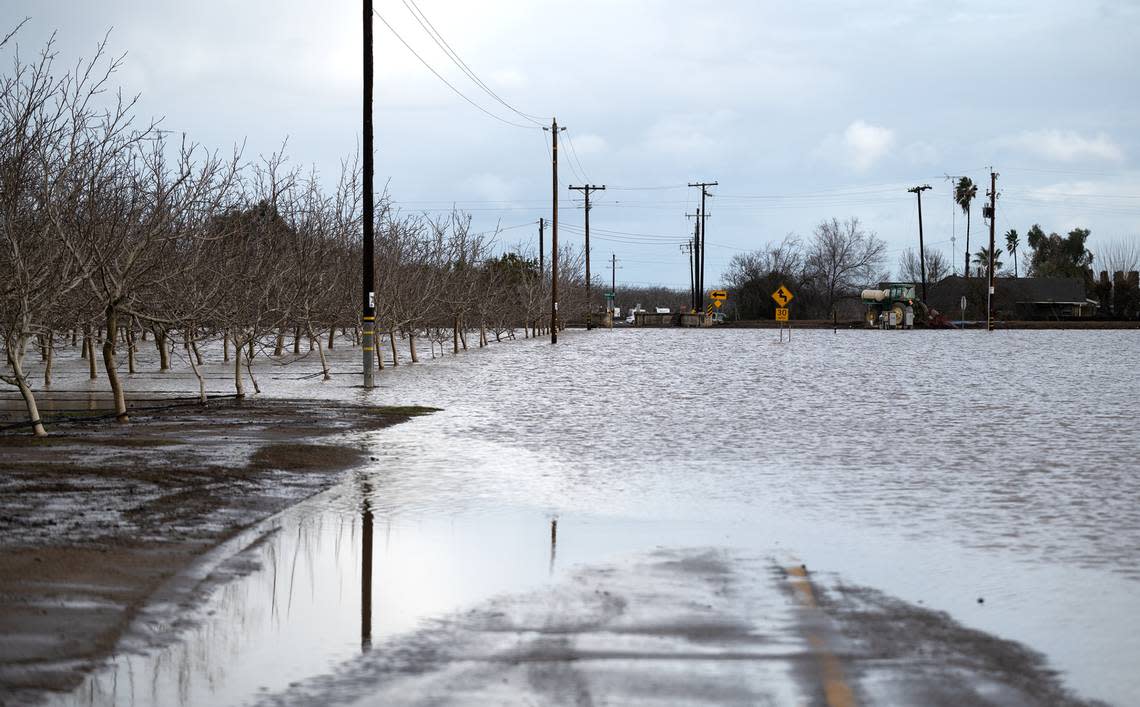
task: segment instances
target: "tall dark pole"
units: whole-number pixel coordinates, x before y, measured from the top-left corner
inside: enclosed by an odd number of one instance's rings
[[[693,253],[694,240],[690,240],[687,246],[688,246],[687,250],[689,257],[690,296],[690,311],[694,310],[695,300],[694,260]]]
[[[699,220],[700,232],[699,243],[697,247],[697,258],[698,264],[696,276],[698,313],[704,310],[705,291],[704,286],[705,256],[705,249],[707,237],[706,225],[708,214],[707,215],[706,197],[710,195],[707,188],[711,186],[717,186],[718,182],[708,182],[690,183],[688,187],[699,187],[701,191],[701,206]]]
[[[698,304],[697,297],[699,277],[698,273],[699,269],[699,259],[701,231],[701,218],[702,212],[699,206],[694,214],[685,213],[686,217],[695,218],[694,231],[693,237],[689,244],[690,262],[690,307],[693,312],[697,311]]]
[[[927,300],[927,290],[925,264],[924,249],[923,227],[921,203],[921,195],[923,191],[931,189],[931,185],[923,185],[908,189],[908,192],[916,194],[918,202],[918,216],[920,249],[919,253],[922,291],[922,297],[924,304]]]
[[[545,276],[544,253],[544,218],[539,218],[539,231],[538,235],[539,247],[540,283],[544,282]]]
[[[365,483],[362,511],[361,600],[361,642],[362,652],[366,652],[371,648],[372,638],[372,580],[373,558],[373,516],[369,502],[370,487]]]
[[[589,221],[590,209],[590,192],[606,189],[605,185],[599,186],[587,184],[582,186],[569,186],[570,190],[580,191],[584,193],[584,207],[585,217],[584,221],[585,235],[585,261],[586,283],[586,326],[587,330],[592,329],[591,307],[592,303],[591,288],[592,288],[591,273],[590,225]]]
[[[995,280],[994,266],[995,260],[996,195],[996,183],[997,173],[991,170],[991,187],[989,193],[990,200],[989,217],[989,252],[987,292],[987,330],[992,332],[994,328],[992,299],[995,292],[994,284]]]
[[[372,115],[373,93],[373,0],[363,0],[363,150],[364,154],[363,177],[363,257],[362,313],[363,385],[366,389],[374,387],[374,344],[375,322],[374,261],[373,148],[373,124]]]
[[[558,231],[557,227],[558,221],[558,132],[566,128],[559,128],[555,117],[552,121],[552,127],[543,129],[551,131],[552,137],[552,247],[551,251],[552,271],[551,294],[551,344],[557,343],[558,307],[557,289],[558,275]]]

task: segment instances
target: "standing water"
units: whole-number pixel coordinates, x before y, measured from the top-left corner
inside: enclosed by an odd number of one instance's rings
[[[250,530],[217,553],[231,570],[174,643],[159,651],[124,651],[64,702],[71,704],[242,704],[283,692],[441,617],[505,594],[539,590],[579,567],[665,548],[724,548],[781,563],[796,557],[818,572],[948,613],[959,622],[1040,651],[1078,695],[1126,704],[1140,695],[1140,505],[1137,354],[1140,332],[931,332],[797,331],[792,343],[778,344],[774,330],[600,330],[568,333],[556,347],[537,339],[381,373],[378,390],[364,395],[345,377],[319,387],[320,396],[441,407],[444,411],[369,435],[371,462],[334,488]],[[280,385],[271,395],[313,395],[312,382],[297,390]]]

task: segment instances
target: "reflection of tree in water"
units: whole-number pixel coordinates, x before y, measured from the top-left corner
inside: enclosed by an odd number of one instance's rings
[[[168,645],[148,651],[146,645],[125,645],[106,667],[88,676],[76,691],[60,702],[96,706],[138,703],[191,705],[223,701],[236,677],[241,676],[253,647],[276,644],[290,656],[295,653],[279,638],[293,627],[290,622],[307,617],[303,607],[312,606],[333,617],[346,599],[342,591],[345,581],[353,582],[357,553],[361,552],[361,646],[366,651],[371,643],[371,553],[374,519],[368,481],[361,481],[360,491],[364,501],[360,510],[363,530],[359,546],[353,516],[338,514],[336,522],[320,513],[314,517],[299,513],[282,517],[249,545],[212,571],[207,581],[219,583],[201,605],[200,615],[185,619],[182,612],[167,619],[173,623],[150,623],[142,640],[171,641]],[[280,675],[266,675],[268,684]],[[302,616],[292,617],[301,608]]]

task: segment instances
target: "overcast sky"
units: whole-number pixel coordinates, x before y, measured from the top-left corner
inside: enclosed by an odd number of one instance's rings
[[[952,235],[959,269],[965,233],[945,175],[969,175],[980,185],[970,241],[975,251],[985,233],[979,210],[992,165],[999,175],[998,230],[1091,228],[1090,245],[1140,237],[1140,3],[1129,0],[769,2],[726,0],[716,3],[584,0],[580,2],[417,0],[419,8],[473,72],[512,108],[568,127],[561,150],[560,240],[581,238],[582,208],[568,184],[607,184],[591,213],[594,272],[607,278],[611,251],[619,258],[618,281],[688,286],[687,261],[678,246],[690,236],[698,191],[684,186],[692,180],[720,181],[709,204],[707,283],[715,283],[732,255],[793,233],[807,238],[822,219],[854,217],[889,243],[892,269],[902,248],[917,245],[917,208],[907,187],[928,183],[923,212],[927,245],[950,253]],[[358,2],[108,0],[101,2],[0,0],[6,23],[32,18],[18,37],[22,52],[31,51],[55,31],[62,60],[88,56],[109,29],[111,52],[128,54],[118,81],[128,93],[141,93],[139,113],[212,148],[246,141],[247,158],[274,151],[286,137],[292,162],[315,166],[331,180],[360,143],[361,6]],[[462,100],[376,20],[376,178],[405,210],[448,210],[453,203],[475,214],[477,231],[503,226],[500,243],[535,242],[537,218],[550,216],[549,136],[487,95],[457,68],[417,22],[404,0],[375,0],[377,10],[430,65],[467,97],[519,128],[494,120]]]

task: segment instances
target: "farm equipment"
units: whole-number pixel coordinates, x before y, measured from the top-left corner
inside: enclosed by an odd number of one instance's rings
[[[877,289],[862,290],[861,301],[868,306],[866,321],[869,326],[885,328],[913,328],[915,322],[926,324],[929,312],[925,304],[916,297],[916,285],[912,283],[881,282]]]

